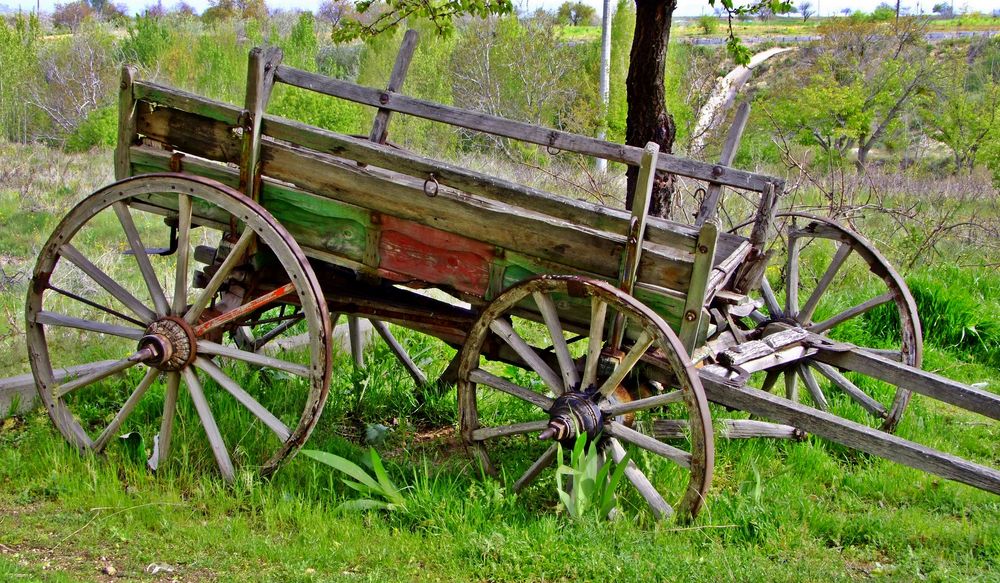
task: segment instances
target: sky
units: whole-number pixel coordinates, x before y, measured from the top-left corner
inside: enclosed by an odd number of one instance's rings
[[[875,0],[811,0],[814,9],[821,15],[837,15],[845,8],[868,11],[872,10],[879,2]],[[1000,8],[1000,0],[947,0],[954,2],[955,12],[981,12],[988,13]],[[68,3],[73,0],[0,0],[0,5],[15,10],[19,8],[28,11],[33,10],[38,2],[43,12],[51,12],[56,3]],[[679,0],[676,16],[695,16],[712,12],[707,0]],[[322,0],[267,0],[267,5],[272,8],[316,10]],[[554,9],[565,0],[514,0],[516,5],[532,11],[539,7]],[[918,12],[929,13],[932,6],[943,0],[904,0],[902,5],[914,13]],[[148,4],[155,4],[155,0],[111,0],[117,4],[125,4],[131,13],[140,13]],[[208,0],[187,0],[188,4],[200,11],[209,6]],[[586,3],[595,6],[600,14],[602,6],[601,0],[582,0]],[[163,4],[169,8],[177,0],[163,0]],[[799,4],[799,0],[792,0],[795,5]]]

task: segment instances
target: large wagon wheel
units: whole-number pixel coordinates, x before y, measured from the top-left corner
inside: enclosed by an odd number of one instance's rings
[[[903,279],[880,253],[864,238],[830,220],[800,212],[777,214],[777,219],[787,224],[784,253],[776,253],[774,260],[782,276],[773,289],[766,277],[762,281],[762,294],[768,318],[800,326],[812,332],[859,344],[850,330],[866,318],[879,329],[884,342],[862,348],[915,367],[920,367],[922,355],[922,333],[914,300]],[[788,398],[805,400],[824,410],[831,406],[824,388],[842,393],[843,398],[864,411],[865,417],[891,432],[897,425],[910,399],[911,391],[866,377],[852,380],[833,367],[809,358],[780,369],[770,370],[764,381],[764,390],[783,387]],[[806,388],[799,392],[799,380]]]
[[[26,313],[29,359],[41,399],[63,437],[81,450],[104,451],[118,434],[130,429],[149,435],[158,432],[149,466],[159,468],[170,453],[176,417],[197,416],[222,476],[232,481],[237,466],[254,467],[268,475],[307,439],[325,403],[331,371],[329,316],[316,278],[305,256],[288,233],[263,207],[234,190],[212,180],[175,174],[151,174],[119,181],[88,196],[63,219],[39,254],[28,296]],[[295,331],[307,331],[310,340],[305,350],[268,357],[240,349],[224,339],[234,329],[280,304],[293,304],[302,318]],[[200,238],[218,234],[212,228],[228,232],[229,255],[203,274],[202,289],[194,289],[193,249]],[[55,376],[53,367],[82,356],[90,362],[80,377],[64,379]],[[166,240],[173,235],[169,249],[147,249],[147,245]],[[275,290],[259,285],[240,288],[253,280],[267,281]],[[177,400],[183,383],[192,401]],[[232,300],[237,289],[247,292],[239,301]]]
[[[536,440],[534,436],[558,439],[571,447],[577,428],[597,440],[602,452],[620,464],[630,447],[638,464],[629,461],[624,474],[659,519],[675,514],[681,519],[693,518],[701,507],[711,481],[714,459],[712,428],[708,406],[698,378],[682,345],[662,319],[635,299],[604,282],[569,276],[545,276],[525,281],[502,293],[484,310],[463,347],[459,370],[459,403],[462,434],[489,473],[495,472],[490,452],[518,477],[513,488],[521,491],[556,461],[556,443]],[[686,441],[672,446],[653,437],[653,423],[659,418],[672,419],[687,418]],[[623,316],[627,339],[619,350],[609,340],[616,315]],[[665,382],[642,382],[637,363],[655,366],[654,375]],[[489,353],[508,361],[519,361],[524,370],[481,360]],[[527,313],[541,314],[544,324],[517,317]],[[570,332],[580,334],[567,340]]]

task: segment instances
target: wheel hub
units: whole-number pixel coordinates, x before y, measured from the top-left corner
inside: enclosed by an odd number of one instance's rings
[[[557,398],[549,411],[550,419],[547,427],[538,437],[542,440],[554,440],[564,442],[572,440],[578,435],[585,433],[590,441],[594,439],[601,433],[605,416],[591,394],[578,391],[568,391]]]
[[[139,349],[151,349],[155,356],[145,363],[164,371],[179,371],[191,364],[196,356],[196,340],[193,330],[183,319],[171,316],[167,316],[150,324],[145,334],[139,341]]]

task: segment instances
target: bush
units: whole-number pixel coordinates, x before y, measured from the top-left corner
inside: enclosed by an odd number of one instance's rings
[[[92,111],[76,128],[67,138],[64,147],[66,151],[75,153],[87,151],[95,147],[108,146],[115,146],[117,138],[117,108],[113,106],[106,106]]]
[[[121,42],[120,50],[125,61],[137,63],[150,68],[159,61],[162,54],[169,48],[171,41],[171,34],[170,29],[163,18],[152,15],[140,16],[136,17],[134,22],[127,25],[126,29],[127,37]]]
[[[713,35],[718,29],[719,23],[718,19],[711,15],[703,15],[697,19],[697,26],[702,30],[702,34],[707,35]]]

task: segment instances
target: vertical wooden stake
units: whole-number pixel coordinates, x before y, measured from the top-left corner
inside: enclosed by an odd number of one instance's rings
[[[261,126],[265,110],[273,88],[275,72],[283,56],[281,51],[278,47],[257,48],[251,50],[249,56],[244,114],[242,122],[243,126],[243,147],[240,172],[240,190],[248,197],[255,200],[259,199],[259,189],[261,176],[260,159]]]
[[[739,146],[748,118],[750,110],[750,101],[744,101],[739,106],[735,115],[734,120],[726,139],[720,158],[719,165],[724,166],[731,165]],[[720,183],[710,183],[705,196],[696,217],[695,226],[700,227],[713,219],[717,213],[722,187]]]
[[[400,91],[405,80],[418,40],[418,33],[411,29],[405,33],[401,46],[392,70],[384,96],[387,102],[390,94]],[[388,127],[391,111],[380,108],[376,114],[370,136],[370,141],[381,144],[385,142],[387,138]]]
[[[131,176],[130,149],[136,136],[135,121],[135,104],[133,92],[133,84],[137,71],[135,67],[127,65],[122,68],[119,97],[119,110],[118,133],[115,154],[115,175],[117,181]]]

